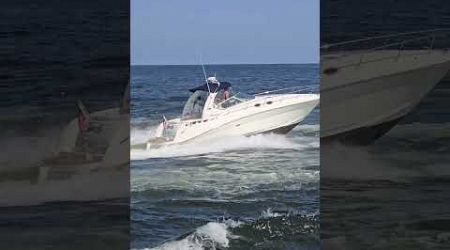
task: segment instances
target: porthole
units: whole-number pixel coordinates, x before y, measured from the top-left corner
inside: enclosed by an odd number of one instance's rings
[[[272,101],[268,101],[267,104],[269,105],[273,103]]]
[[[261,104],[257,103],[259,104],[256,104],[253,106],[257,107],[261,106]]]

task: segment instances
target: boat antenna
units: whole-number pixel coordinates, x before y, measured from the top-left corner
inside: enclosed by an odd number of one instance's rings
[[[209,93],[211,93],[209,85],[207,78],[207,76],[204,65],[202,61],[202,57],[200,55],[200,61],[202,68],[205,80],[208,90]]]

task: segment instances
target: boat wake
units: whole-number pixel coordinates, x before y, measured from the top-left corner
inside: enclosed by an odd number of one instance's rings
[[[189,143],[177,145],[172,145],[155,149],[131,149],[130,156],[130,160],[143,160],[153,158],[164,158],[181,157],[233,151],[240,151],[252,149],[275,149],[298,150],[314,147],[319,147],[319,143],[316,137],[303,137],[298,140],[293,139],[288,136],[273,134],[261,134],[248,137],[241,136],[224,138],[199,144],[200,143]],[[156,127],[151,127],[146,129],[133,129],[131,133],[131,146],[144,142],[149,139],[156,129]],[[304,125],[294,129],[303,133],[315,133],[318,128],[314,125]]]
[[[139,144],[144,143],[155,136],[155,133],[158,125],[154,125],[156,126],[149,126],[145,127],[139,126],[132,126],[130,130],[130,146],[136,145]]]

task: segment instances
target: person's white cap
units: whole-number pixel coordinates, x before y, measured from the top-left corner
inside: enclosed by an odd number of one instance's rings
[[[216,83],[219,81],[215,78],[217,77],[208,77],[207,80],[209,83]]]

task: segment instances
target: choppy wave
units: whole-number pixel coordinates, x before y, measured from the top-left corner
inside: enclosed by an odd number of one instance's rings
[[[180,239],[171,240],[161,245],[150,249],[155,250],[204,250],[206,249],[211,250],[228,248],[230,239],[234,237],[230,231],[231,228],[237,227],[242,223],[231,220],[227,220],[221,223],[217,222],[210,222],[198,228],[193,232],[185,236],[181,236]],[[143,248],[147,250],[151,248]]]
[[[132,178],[131,189],[132,193],[145,193],[145,195],[153,195],[157,196],[161,193],[172,194],[183,192],[187,195],[191,196],[191,202],[198,200],[216,202],[222,200],[227,200],[231,201],[235,199],[245,200],[247,195],[261,193],[266,191],[271,192],[281,191],[286,192],[300,190],[308,191],[317,188],[315,184],[319,181],[320,175],[319,170],[306,170],[290,168],[276,172],[272,169],[258,172],[256,167],[246,170],[244,165],[241,169],[237,168],[228,170],[214,170],[214,166],[211,166],[210,171],[204,171],[204,169],[197,170],[193,167],[184,171],[180,171],[169,169],[163,173],[154,171],[150,173],[140,172],[133,174]],[[221,182],[220,186],[215,185],[216,182]],[[209,195],[212,198],[206,198],[205,195]],[[252,197],[247,198],[251,201]],[[185,200],[190,200],[186,197]]]
[[[146,127],[132,127],[130,133],[130,146],[146,142],[147,141],[154,136],[157,126],[150,126]]]
[[[221,222],[211,222],[199,227],[192,232],[186,234],[171,240],[169,240],[154,248],[142,248],[142,250],[210,250],[227,249],[235,242],[239,249],[250,249],[254,244],[258,244],[265,249],[273,245],[281,247],[282,242],[282,238],[280,234],[290,234],[294,235],[303,241],[308,245],[318,245],[319,219],[317,215],[305,215],[285,213],[274,213],[270,207],[262,212],[261,217],[253,221],[246,222],[229,219],[225,219]]]
[[[301,125],[300,125],[295,128],[294,127],[294,131],[299,131],[303,133],[309,133],[314,132],[316,133],[320,131],[320,125],[318,124],[303,124]]]

